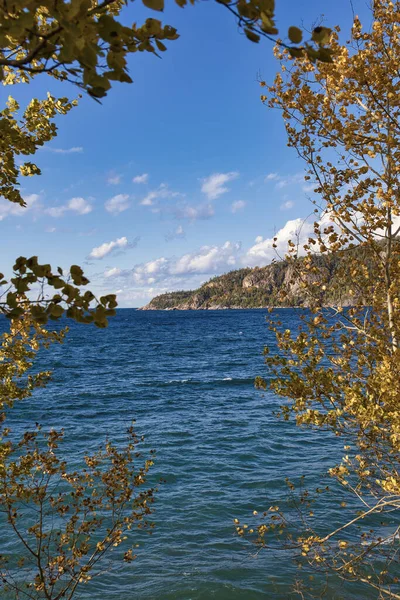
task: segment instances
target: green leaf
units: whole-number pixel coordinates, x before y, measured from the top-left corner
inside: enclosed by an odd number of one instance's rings
[[[276,29],[274,20],[267,14],[265,12],[261,12],[261,18],[262,22],[261,29],[267,33],[272,35],[276,35],[279,31]]]
[[[304,50],[301,48],[296,48],[292,47],[294,48],[289,48],[289,50],[290,56],[294,58],[298,58],[304,55]]]
[[[27,280],[25,279],[18,279],[18,280],[15,285],[16,291],[19,293],[17,294],[22,294],[28,291],[29,289],[29,284]]]
[[[332,31],[330,28],[322,27],[316,27],[313,31],[312,36],[312,40],[317,43],[320,44],[324,45],[329,43]]]
[[[275,8],[275,0],[258,0],[258,4],[260,7],[260,9],[266,12],[272,16],[273,14],[274,16]]]
[[[84,297],[84,300],[89,303],[93,300],[95,299],[95,297],[93,293],[89,291],[86,291],[83,297]]]
[[[93,97],[96,98],[101,98],[105,96],[106,96],[106,90],[105,92],[104,88],[96,87],[92,87],[94,88],[88,88],[88,94]]]
[[[162,25],[161,21],[157,19],[150,18],[146,20],[146,27],[148,32],[152,35],[160,35],[162,31]]]
[[[333,53],[331,49],[327,48],[321,48],[318,52],[318,59],[322,62],[329,63],[333,63]]]
[[[293,26],[289,28],[288,33],[289,38],[292,43],[297,44],[301,43],[303,37],[302,30],[297,27]]]
[[[177,33],[177,29],[168,25],[167,24],[164,28],[164,35],[166,39],[171,40],[175,40],[179,38],[179,34]]]
[[[125,72],[122,72],[119,77],[118,80],[123,83],[132,83],[133,81],[129,75]]]
[[[46,276],[49,276],[51,273],[51,268],[49,264],[39,265],[40,264],[36,265],[32,265],[31,269],[35,275],[39,278]]]
[[[64,287],[65,283],[64,282],[61,278],[57,276],[52,276],[54,277],[49,277],[48,280],[49,285],[50,285],[56,289],[60,289]]]
[[[155,42],[157,46],[158,49],[162,52],[166,51],[167,49],[167,48],[161,41],[156,39]]]
[[[7,304],[8,304],[10,308],[17,308],[17,294],[12,292],[8,292],[7,297]]]
[[[143,4],[148,8],[158,11],[163,11],[164,7],[164,0],[143,0]]]
[[[32,305],[31,308],[31,313],[32,315],[35,319],[36,320],[40,318],[41,319],[45,317],[45,311],[43,307],[39,305]]]
[[[28,268],[32,269],[32,267],[36,267],[38,264],[38,257],[36,256],[31,256],[26,262],[26,266],[27,264]]]
[[[58,318],[61,317],[64,311],[64,309],[59,305],[51,305],[50,312],[50,314],[54,317]]]
[[[11,318],[10,319],[19,317],[24,313],[24,309],[21,307],[17,307],[15,308],[14,308],[10,311],[6,313],[7,318]]]
[[[81,54],[83,61],[83,63],[89,67],[95,67],[97,63],[97,55],[96,48],[93,44],[89,44],[84,47],[84,48]]]
[[[244,30],[245,34],[249,40],[253,42],[258,43],[260,39],[260,36],[250,29],[246,28]]]
[[[13,267],[13,270],[16,271],[25,272],[20,270],[24,267],[25,267],[26,262],[26,258],[21,256],[22,257],[17,258],[15,263]]]
[[[77,265],[72,265],[70,268],[70,272],[72,276],[81,276],[83,275],[83,271],[81,267]]]
[[[106,328],[108,326],[108,322],[105,318],[101,320],[94,320],[94,324],[99,328]]]

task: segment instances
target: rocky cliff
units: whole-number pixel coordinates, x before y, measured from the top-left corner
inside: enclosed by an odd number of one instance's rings
[[[308,297],[304,287],[304,272],[301,276],[295,264],[285,261],[273,263],[264,267],[246,268],[238,270],[213,278],[196,290],[172,292],[160,295],[151,300],[142,310],[189,310],[212,309],[259,308],[278,306],[286,307],[295,306],[308,306]],[[323,303],[327,305],[348,305],[353,303],[354,299],[348,292],[349,288],[343,281],[346,257],[342,254],[328,257],[315,257],[314,262],[318,269],[318,276],[311,272],[306,278],[309,284],[316,277],[323,278],[328,284],[320,287],[325,290]]]

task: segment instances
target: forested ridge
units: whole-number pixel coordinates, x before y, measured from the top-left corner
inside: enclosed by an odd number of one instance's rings
[[[244,268],[232,271],[212,278],[194,291],[177,291],[161,294],[152,299],[142,310],[188,310],[211,309],[282,307],[309,306],[309,300],[307,284],[314,279],[312,268],[307,276],[304,271],[304,259],[300,258],[296,260],[286,260],[276,261],[264,267]],[[313,258],[313,266],[318,269],[321,292],[323,305],[348,306],[360,301],[368,304],[368,298],[364,297],[364,290],[354,288],[350,273],[347,273],[347,283],[343,286],[343,277],[346,272],[346,262],[350,254],[368,262],[365,249],[360,246],[347,250],[324,256],[315,254]],[[325,275],[326,289],[322,290],[323,282],[320,278],[321,270]]]

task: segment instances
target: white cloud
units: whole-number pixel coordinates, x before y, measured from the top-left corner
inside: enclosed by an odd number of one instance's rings
[[[153,205],[153,201],[157,198],[158,198],[158,195],[156,191],[152,191],[144,197],[140,203],[140,204],[144,206],[149,206]]]
[[[145,298],[149,287],[166,291],[177,289],[195,289],[211,276],[245,266],[263,266],[287,252],[287,246],[289,239],[299,244],[299,254],[305,253],[302,247],[314,233],[314,224],[299,218],[288,221],[272,238],[265,238],[260,235],[255,238],[255,242],[247,251],[243,251],[240,243],[228,241],[221,245],[211,245],[203,246],[197,251],[189,252],[177,257],[161,256],[145,263],[137,264],[131,269],[122,270],[115,267],[106,271],[104,275],[105,279],[118,278],[123,284],[123,289],[135,292],[140,289],[140,295]],[[98,251],[102,255],[109,250],[110,243],[102,245]],[[174,237],[185,234],[181,225],[173,233]],[[328,217],[324,217],[320,223],[326,224],[330,222]]]
[[[241,200],[237,201],[236,201],[231,204],[231,212],[234,213],[235,213],[241,210],[246,206],[246,202]]]
[[[120,271],[118,274],[131,284],[143,287],[160,283],[167,289],[182,287],[182,283],[187,283],[188,277],[203,275],[212,275],[224,271],[232,270],[239,264],[241,244],[228,241],[221,246],[203,246],[196,252],[184,254],[180,257],[160,257],[151,261],[136,265],[130,270]],[[195,285],[199,286],[200,282],[197,277]]]
[[[133,183],[140,184],[144,184],[148,182],[149,175],[146,173],[141,174],[143,175],[138,175],[133,178]]]
[[[56,218],[60,217],[65,213],[66,209],[66,207],[65,206],[62,206],[58,207],[51,207],[45,210],[45,213],[50,215],[52,217]]]
[[[0,197],[0,221],[4,220],[7,217],[13,216],[20,217],[25,216],[26,213],[40,207],[39,202],[39,194],[30,194],[23,197],[26,204],[25,208],[18,204]]]
[[[24,197],[26,204],[25,208],[19,205],[20,204],[12,203],[2,198],[0,200],[0,221],[9,216],[23,216],[28,212],[32,212],[36,213],[42,212],[53,217],[61,217],[67,212],[83,215],[87,214],[93,210],[93,206],[86,199],[79,197],[75,197],[69,200],[66,204],[54,207],[43,209],[43,205],[39,201],[39,194],[31,194]]]
[[[227,173],[215,173],[204,179],[202,184],[201,191],[206,195],[209,200],[213,200],[217,198],[221,195],[229,191],[229,189],[224,185],[228,182],[238,177],[239,173],[237,172],[229,172]]]
[[[173,208],[173,213],[177,219],[187,219],[191,221],[202,220],[207,219],[211,217],[215,214],[214,207],[210,204],[206,204],[192,205],[185,203],[180,203]]]
[[[280,205],[280,209],[283,210],[288,210],[294,207],[294,202],[290,200],[287,200]]]
[[[205,202],[198,204],[190,204],[184,199],[185,194],[170,189],[166,183],[162,183],[157,188],[152,190],[140,201],[140,205],[149,207],[154,214],[169,215],[179,220],[188,220],[192,221],[211,218],[214,214],[214,208],[211,203]]]
[[[289,185],[289,180],[287,179],[282,179],[278,181],[275,186],[276,189],[281,189]]]
[[[114,267],[109,269],[104,272],[104,277],[106,278],[110,278],[118,276],[121,272],[121,269],[116,267]]]
[[[309,238],[314,236],[314,224],[312,216],[309,221],[300,218],[288,220],[277,232],[274,236],[269,237],[257,236],[250,248],[243,250],[240,243],[228,241],[221,245],[211,245],[203,246],[196,251],[186,253],[180,256],[160,256],[144,263],[134,265],[132,269],[109,268],[103,272],[104,284],[110,290],[112,286],[119,286],[127,304],[135,298],[146,300],[150,297],[168,291],[182,289],[195,289],[211,277],[244,266],[264,266],[285,255],[288,249],[288,241],[292,240],[297,246],[298,255],[305,255],[303,245],[307,243]],[[119,240],[106,243],[92,250],[91,258],[102,258],[115,249],[125,249],[127,245],[126,237]],[[332,214],[325,213],[319,221],[322,228],[332,225]],[[172,238],[184,236],[184,231],[181,224],[169,234]]]
[[[119,307],[125,307],[140,306],[146,303],[156,296],[166,292],[170,289],[169,288],[163,287],[141,287],[143,288],[130,289],[122,288],[117,290],[113,289],[111,293],[117,294],[117,296]]]
[[[232,269],[236,264],[241,245],[240,243],[233,243],[228,241],[221,246],[205,246],[201,248],[199,252],[184,255],[171,266],[171,274],[176,275],[181,275],[191,273],[202,273],[206,274],[213,273],[222,269],[227,268]]]
[[[143,303],[158,294],[173,290],[184,289],[195,289],[212,276],[244,266],[264,266],[287,253],[288,241],[292,240],[297,246],[298,255],[305,255],[303,245],[307,243],[309,238],[315,237],[313,216],[308,221],[300,218],[288,220],[277,232],[274,236],[265,238],[260,235],[256,237],[253,245],[246,250],[242,250],[241,244],[228,241],[221,245],[202,246],[199,250],[176,257],[161,256],[145,263],[137,264],[131,269],[109,268],[104,272],[104,285],[109,291],[118,285],[121,289],[123,305],[127,305],[140,299],[139,303]],[[337,227],[332,220],[332,214],[324,213],[319,221],[322,229],[331,225]],[[110,242],[95,249],[103,255],[108,253],[109,246],[116,242]],[[180,224],[173,233],[177,235],[183,234],[183,228]],[[400,217],[397,217],[395,226],[400,225]],[[361,215],[358,225],[362,224]],[[381,233],[377,230],[376,235]]]
[[[81,215],[90,213],[93,209],[92,205],[83,198],[81,197],[76,197],[74,198],[73,198],[69,201],[67,206],[69,210]]]
[[[286,223],[273,237],[264,239],[262,236],[257,236],[255,240],[255,244],[249,248],[242,258],[242,264],[249,266],[263,266],[270,263],[274,259],[283,258],[288,249],[288,241],[291,240],[297,247],[297,253],[300,256],[305,254],[304,246],[310,238],[315,238],[313,219],[308,220],[297,218],[298,219],[288,220]],[[339,225],[335,221],[334,217],[331,212],[326,211],[319,220],[319,224],[324,240],[324,244],[329,247],[329,242],[326,235],[324,234],[324,230],[333,227],[339,234],[341,230]],[[363,219],[361,213],[354,213],[354,222],[357,228],[363,225]],[[384,234],[384,230],[376,230],[372,233],[377,237]],[[400,224],[400,217],[394,219],[395,227]],[[319,248],[318,243],[314,245],[314,251],[318,254]],[[276,248],[272,247],[275,243]],[[352,227],[354,231],[357,229]]]
[[[113,241],[105,242],[99,246],[92,249],[87,258],[94,259],[101,259],[108,255],[112,252],[116,250],[124,250],[131,249],[136,247],[141,237],[136,237],[133,242],[129,243],[127,237],[124,236]]]
[[[289,239],[299,244],[299,254],[304,253],[302,246],[307,242],[308,238],[312,236],[314,231],[313,223],[307,222],[300,218],[287,221],[285,225],[278,231],[274,237],[265,239],[260,236],[256,237],[256,242],[246,253],[243,257],[242,263],[248,266],[263,266],[270,263],[275,258],[282,257],[287,253]],[[276,248],[272,247],[275,243]]]
[[[122,212],[128,209],[130,205],[129,199],[129,195],[125,194],[118,194],[105,202],[105,210],[113,214],[117,214]]]
[[[83,147],[72,147],[67,149],[57,148],[55,148],[46,146],[42,149],[44,149],[53,153],[62,154],[67,154],[82,153],[83,151]]]
[[[140,271],[145,273],[148,274],[155,274],[162,270],[164,266],[168,264],[168,260],[164,257],[160,257],[162,258],[156,259],[157,260],[147,262],[141,269],[140,267]]]
[[[144,206],[153,206],[156,200],[160,199],[173,198],[178,197],[183,195],[181,193],[170,190],[167,184],[162,183],[158,188],[149,192],[142,200],[140,204]]]
[[[213,205],[209,203],[205,203],[194,205],[180,199],[178,202],[170,203],[166,202],[166,203],[156,205],[151,208],[151,211],[155,214],[166,215],[170,215],[174,218],[180,220],[188,220],[192,222],[208,219],[215,215],[215,211]]]
[[[89,213],[93,210],[93,206],[88,201],[81,197],[74,197],[68,201],[65,205],[55,207],[51,207],[45,210],[44,212],[49,215],[56,218],[63,216],[67,212],[71,212],[80,215],[84,215]]]
[[[125,249],[128,245],[128,241],[126,237],[122,237],[114,241],[104,243],[97,247],[93,248],[89,255],[89,258],[96,259],[102,259],[116,249]]]
[[[117,185],[121,183],[121,179],[122,179],[121,175],[117,174],[113,174],[108,177],[107,182],[111,185]]]
[[[267,183],[272,181],[275,182],[275,189],[282,189],[290,185],[304,183],[304,178],[305,172],[299,172],[301,173],[296,173],[292,175],[280,175],[276,173],[271,173],[266,176],[264,180]]]
[[[176,229],[172,231],[167,233],[165,236],[165,240],[167,241],[171,241],[175,239],[185,238],[185,232],[181,224]]]

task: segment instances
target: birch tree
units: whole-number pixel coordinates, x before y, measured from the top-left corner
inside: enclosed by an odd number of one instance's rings
[[[344,442],[343,459],[328,471],[334,482],[328,488],[329,498],[335,489],[338,525],[332,529],[323,517],[323,503],[315,502],[319,509],[313,508],[312,489],[297,494],[293,482],[287,482],[296,511],[288,514],[278,506],[271,508],[253,528],[256,543],[267,547],[275,544],[274,534],[279,533],[287,547],[298,549],[299,560],[321,571],[370,588],[375,598],[399,598],[400,432],[399,357],[400,323],[400,121],[400,2],[377,0],[372,5],[372,25],[364,29],[359,19],[355,17],[349,42],[344,46],[339,45],[339,27],[332,33],[330,43],[336,59],[330,64],[314,63],[306,57],[293,61],[287,51],[275,50],[282,67],[272,86],[262,82],[262,100],[269,108],[280,110],[286,127],[288,143],[305,163],[307,181],[314,183],[315,233],[300,250],[290,243],[287,257],[296,267],[296,274],[309,298],[300,331],[289,331],[272,312],[270,326],[276,333],[278,352],[265,348],[266,361],[273,391],[285,401],[280,414],[285,419],[294,418],[297,425],[329,432]],[[352,306],[325,306],[331,275],[323,260],[333,253],[341,253],[341,279]],[[238,533],[244,536],[247,530],[237,522]],[[301,592],[307,598],[311,591],[306,589]],[[266,387],[266,382],[258,379],[258,385]]]

